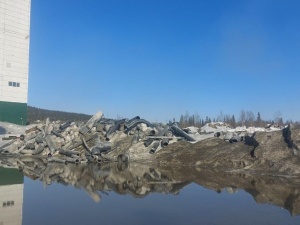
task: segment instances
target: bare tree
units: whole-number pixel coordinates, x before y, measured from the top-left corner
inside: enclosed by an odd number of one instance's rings
[[[217,122],[224,122],[224,118],[223,111],[219,111],[221,112],[217,115]]]
[[[252,111],[248,110],[246,112],[246,122],[248,126],[253,126],[254,125],[255,117]]]
[[[246,114],[245,110],[242,109],[240,112],[240,116],[239,121],[242,126],[244,126],[246,118]]]
[[[257,117],[255,123],[256,126],[261,127],[262,125],[262,121],[261,116],[259,111],[257,114]]]
[[[284,125],[283,124],[283,120],[281,110],[280,112],[279,110],[275,112],[274,115],[274,122],[278,124],[280,126]]]

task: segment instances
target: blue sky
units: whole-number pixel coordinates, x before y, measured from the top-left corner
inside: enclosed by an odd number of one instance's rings
[[[108,117],[113,118],[121,117],[130,118],[138,115],[150,121],[165,122],[170,119],[179,117],[187,111],[191,114],[197,113],[203,118],[207,116],[216,117],[221,111],[225,114],[234,114],[238,119],[241,109],[254,111],[255,116],[259,111],[263,119],[273,119],[275,112],[280,111],[284,119],[299,120],[300,104],[300,0],[209,0],[203,1],[173,0],[43,0],[32,0],[31,12],[30,61],[29,74],[29,105],[42,108],[92,114],[100,110]]]

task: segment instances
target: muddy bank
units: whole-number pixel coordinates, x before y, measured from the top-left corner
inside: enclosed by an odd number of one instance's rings
[[[156,162],[160,165],[166,165],[170,164],[176,166],[186,166],[218,171],[235,172],[243,172],[261,174],[284,175],[290,176],[293,175],[300,175],[300,163],[299,150],[298,146],[300,142],[300,129],[291,129],[287,128],[288,130],[277,131],[269,133],[263,132],[256,132],[253,137],[246,141],[235,143],[229,143],[217,138],[211,138],[193,144],[186,142],[178,142],[166,147],[164,150],[157,153],[153,162]],[[290,133],[290,137],[284,137],[284,132]]]

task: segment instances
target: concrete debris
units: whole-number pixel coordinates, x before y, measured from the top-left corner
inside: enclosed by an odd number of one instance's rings
[[[270,124],[266,127],[251,127],[241,126],[234,128],[233,129],[230,125],[223,122],[213,122],[205,124],[202,128],[201,126],[199,134],[206,134],[220,132],[226,133],[227,132],[245,132],[249,133],[260,132],[270,132],[282,130],[285,127],[279,127],[279,126],[275,124],[271,125]]]
[[[220,138],[231,143],[240,142],[245,140],[245,136],[250,135],[257,131],[263,131],[268,132],[281,129],[270,126],[266,128],[253,128],[239,127],[232,129],[227,123],[208,123],[200,129],[196,127],[189,127],[181,129],[178,123],[175,122],[167,124],[153,124],[148,121],[137,116],[131,119],[124,119],[116,120],[103,118],[103,113],[99,111],[85,123],[77,123],[69,121],[64,122],[47,120],[43,123],[32,125],[26,130],[19,130],[16,125],[13,131],[19,131],[14,135],[2,135],[2,141],[0,141],[0,155],[22,156],[33,156],[47,159],[52,162],[69,163],[114,162],[120,161],[125,162],[129,160],[139,160],[148,159],[166,146],[179,141],[185,141],[193,143],[206,139],[216,137]],[[299,150],[294,146],[296,154]],[[10,129],[14,125],[9,125]]]
[[[144,119],[137,116],[131,119],[124,119],[116,120],[103,118],[103,112],[97,112],[90,120],[83,124],[67,121],[63,123],[59,121],[51,121],[48,118],[44,123],[40,123],[25,130],[20,133],[16,126],[17,133],[11,136],[3,135],[0,144],[0,155],[23,156],[33,156],[47,159],[47,161],[65,163],[81,163],[111,161],[117,161],[121,158],[123,162],[129,160],[129,153],[128,149],[133,149],[138,148],[146,154],[153,154],[169,144],[180,140],[195,141],[195,139],[179,127],[177,123],[165,125],[155,125]],[[117,152],[117,154],[108,154],[112,152]]]

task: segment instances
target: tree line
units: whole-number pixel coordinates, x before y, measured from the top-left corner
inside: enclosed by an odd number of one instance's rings
[[[221,111],[216,117],[212,118],[208,116],[204,117],[200,117],[198,113],[191,115],[187,112],[181,115],[179,119],[179,123],[182,128],[190,126],[201,127],[207,123],[214,122],[223,122],[228,124],[233,127],[241,126],[245,126],[247,127],[251,126],[260,127],[265,127],[269,124],[275,124],[279,126],[283,126],[287,124],[292,123],[296,126],[300,126],[300,121],[283,121],[282,115],[280,111],[275,112],[273,120],[267,120],[262,118],[260,112],[256,114],[249,110],[241,110],[238,118],[236,118],[234,114],[225,114]]]
[[[237,119],[234,114],[225,114],[221,111],[217,116],[212,118],[208,116],[202,117],[197,113],[190,115],[189,112],[186,112],[180,116],[179,121],[180,127],[184,128],[189,126],[202,127],[207,123],[214,122],[223,122],[228,124],[233,127],[242,126],[248,126],[265,127],[269,124],[277,124],[278,126],[282,126],[291,123],[295,126],[300,127],[300,121],[283,121],[282,115],[280,111],[274,112],[274,120],[267,120],[262,118],[260,112],[256,114],[249,110],[241,110]],[[77,113],[68,112],[53,110],[42,109],[37,107],[27,106],[27,123],[31,123],[38,120],[43,121],[49,118],[53,121],[57,120],[64,121],[86,121],[90,119],[92,115]]]
[[[60,111],[43,109],[35,107],[29,106],[27,106],[27,120],[29,124],[38,120],[43,121],[49,118],[53,121],[59,120],[62,121],[86,121],[91,118],[91,115],[84,114],[80,113],[75,113]]]

